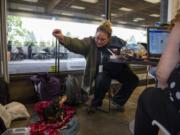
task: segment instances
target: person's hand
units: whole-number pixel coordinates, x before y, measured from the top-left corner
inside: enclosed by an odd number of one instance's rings
[[[67,99],[67,96],[65,95],[61,97],[58,98],[60,98],[59,105],[60,103],[60,107],[62,107],[64,103]]]
[[[158,82],[158,86],[157,87],[162,89],[163,90],[168,87],[167,83],[165,84],[161,84],[163,83]]]
[[[161,80],[158,75],[158,70],[156,73],[158,82],[157,87],[162,89],[163,90],[168,87],[168,86],[167,82]]]
[[[116,48],[112,48],[111,51],[116,55],[118,55],[118,49]]]
[[[58,39],[61,43],[64,43],[64,36],[61,31],[60,29],[54,29],[52,33],[52,35]]]

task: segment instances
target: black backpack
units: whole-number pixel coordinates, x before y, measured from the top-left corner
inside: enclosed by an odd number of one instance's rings
[[[70,105],[79,105],[80,103],[84,103],[88,100],[88,96],[86,92],[84,92],[81,88],[81,79],[79,77],[71,76],[73,75],[68,75],[65,82],[65,93],[67,97],[67,101],[66,103]]]
[[[1,78],[0,79],[0,104],[3,104],[4,105],[10,102],[10,97],[9,99],[10,95],[9,97],[9,91],[7,83]]]
[[[76,105],[80,103],[81,101],[80,102],[81,98],[81,89],[80,84],[76,77],[69,75],[68,75],[66,79],[65,84],[66,88],[65,93],[67,96],[67,103],[71,105]]]

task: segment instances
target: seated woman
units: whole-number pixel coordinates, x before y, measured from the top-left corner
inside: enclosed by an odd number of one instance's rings
[[[159,128],[156,126],[152,126],[152,121],[155,120],[159,122],[164,127],[173,135],[179,135],[180,133],[180,86],[177,81],[180,81],[180,67],[178,66],[180,59],[180,10],[178,10],[177,15],[176,15],[174,20],[173,20],[171,32],[168,41],[167,46],[160,60],[160,62],[157,68],[157,70],[158,88],[149,88],[144,91],[139,98],[136,114],[135,119],[135,135],[157,135],[158,133]]]

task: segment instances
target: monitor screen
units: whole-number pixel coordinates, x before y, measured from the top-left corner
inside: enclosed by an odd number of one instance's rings
[[[149,27],[147,30],[148,43],[147,47],[148,45],[148,55],[151,57],[160,57],[166,46],[169,33],[169,29],[168,31],[167,27]]]

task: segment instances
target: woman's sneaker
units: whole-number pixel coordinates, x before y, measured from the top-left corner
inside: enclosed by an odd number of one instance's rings
[[[124,112],[125,111],[124,106],[122,106],[117,103],[113,101],[112,100],[111,108],[116,110],[120,112]]]

